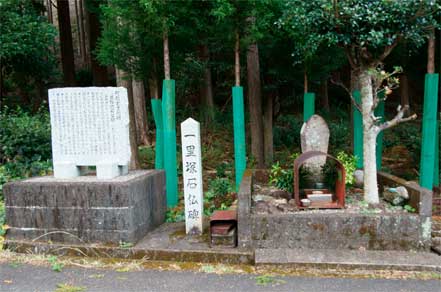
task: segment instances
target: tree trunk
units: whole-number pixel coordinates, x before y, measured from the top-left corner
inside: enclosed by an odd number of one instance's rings
[[[247,53],[247,69],[249,108],[250,114],[251,136],[251,151],[256,161],[256,168],[263,168],[265,164],[264,157],[263,121],[262,117],[262,105],[261,90],[260,71],[258,45],[255,42],[249,45]]]
[[[409,105],[409,94],[408,81],[408,77],[406,73],[403,73],[400,77],[400,94],[401,104],[402,106]]]
[[[304,69],[304,93],[307,93],[308,91],[308,75],[306,69]]]
[[[238,32],[236,32],[236,38],[234,54],[235,56],[235,86],[240,86],[240,37]]]
[[[364,169],[364,200],[371,204],[379,204],[379,196],[377,182],[376,150],[376,139],[379,131],[377,126],[373,123],[372,117],[374,98],[372,79],[369,72],[369,68],[365,68],[360,71],[360,76],[359,80],[360,82],[362,103],[361,107],[362,109],[363,131],[363,147]]]
[[[107,74],[107,67],[100,65],[94,54],[95,48],[96,50],[97,41],[100,36],[101,30],[101,26],[99,20],[98,15],[89,11],[88,10],[87,16],[88,14],[88,26],[89,46],[90,58],[93,80],[93,84],[96,86],[105,86],[109,84],[109,80]]]
[[[323,79],[320,85],[319,92],[321,99],[321,104],[324,110],[328,112],[330,111],[329,99],[328,90],[328,81],[327,79]]]
[[[50,0],[46,0],[47,13],[48,17],[48,22],[52,24],[53,24],[53,16],[52,5],[52,1]]]
[[[213,98],[212,79],[211,71],[209,63],[210,59],[209,49],[207,44],[200,45],[200,57],[201,61],[205,63],[203,83],[203,86],[201,86],[201,100],[203,101],[204,107],[205,118],[206,122],[213,121],[214,117],[214,102]]]
[[[81,37],[80,22],[79,9],[78,5],[79,7],[78,1],[80,0],[75,0],[74,3],[75,10],[76,24],[77,29],[78,45],[78,50],[81,61],[83,58],[83,53],[81,45]],[[81,66],[82,68],[82,63]]]
[[[60,42],[61,59],[63,74],[63,78],[65,86],[75,86],[75,73],[74,56],[72,40],[71,26],[69,10],[69,1],[57,0],[57,7]]]
[[[164,63],[164,75],[166,80],[170,80],[171,78],[170,70],[169,51],[169,45],[168,41],[169,41],[167,32],[164,32],[163,39],[163,45]]]
[[[427,73],[429,74],[433,74],[435,71],[435,29],[432,29],[428,40],[428,52],[427,69]]]
[[[273,161],[274,152],[273,139],[273,109],[274,95],[273,91],[267,94],[266,103],[264,110],[263,124],[264,128],[264,146],[265,162],[267,166],[271,165]]]
[[[86,33],[85,24],[88,25],[88,22],[87,17],[84,17],[85,13],[84,0],[79,0],[80,28],[80,33],[81,37],[80,44],[82,47],[82,51],[84,52],[83,59],[83,64],[86,68],[90,68],[90,60],[88,52],[87,43]]]
[[[135,114],[135,120],[137,136],[137,144],[140,145],[146,145],[144,146],[150,145],[150,141],[148,136],[148,132],[147,115],[146,108],[145,93],[144,84],[142,80],[135,80],[135,78],[132,82],[133,92],[134,110]]]
[[[152,65],[152,69],[150,74],[150,78],[148,80],[148,84],[149,88],[150,98],[159,99],[160,95],[159,86],[157,75],[157,62],[156,58],[153,58]]]
[[[138,151],[137,143],[136,138],[137,137],[136,132],[135,114],[134,109],[133,95],[132,82],[127,73],[121,70],[116,68],[116,72],[117,86],[121,86],[126,88],[128,92],[129,114],[130,123],[129,128],[130,128],[129,132],[130,140],[131,156],[129,168],[130,170],[139,169],[140,167]]]

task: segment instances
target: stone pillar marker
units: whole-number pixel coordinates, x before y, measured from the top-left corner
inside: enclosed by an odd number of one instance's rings
[[[185,212],[186,234],[193,235],[198,235],[202,234],[203,228],[203,191],[202,168],[201,150],[200,131],[200,124],[195,119],[189,118],[181,123],[182,160],[183,166],[183,180],[184,188]]]

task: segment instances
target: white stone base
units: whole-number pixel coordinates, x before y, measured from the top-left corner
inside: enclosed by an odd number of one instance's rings
[[[54,177],[59,178],[72,178],[80,176],[81,172],[80,173],[80,169],[75,163],[69,162],[56,162],[58,163],[54,163]]]

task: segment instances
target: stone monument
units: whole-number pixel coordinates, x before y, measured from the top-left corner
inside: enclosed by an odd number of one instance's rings
[[[185,211],[186,233],[192,235],[200,235],[203,231],[203,190],[201,149],[200,132],[200,124],[195,119],[189,118],[181,123],[182,156],[184,189]]]
[[[129,116],[127,90],[121,87],[90,87],[88,88],[58,88],[49,90],[49,101],[51,125],[54,174],[55,178],[70,178],[79,176],[89,166],[96,166],[97,177],[101,179],[111,178],[128,173],[128,166],[130,159],[129,124]]]
[[[150,231],[165,221],[166,208],[165,175],[164,170],[136,170],[128,172],[130,156],[128,99],[126,89],[108,87],[102,88],[93,87],[89,88],[73,88],[51,89],[49,92],[54,170],[54,176],[36,177],[5,184],[3,188],[6,208],[6,220],[10,226],[6,239],[13,246],[21,241],[32,240],[68,243],[78,243],[93,242],[119,244],[123,242],[135,243],[141,239]],[[85,168],[96,165],[97,176],[80,176]]]
[[[314,114],[304,123],[301,129],[301,145],[302,153],[309,151],[320,151],[326,153],[328,152],[328,148],[330,132],[326,122],[321,116]],[[323,166],[326,162],[326,156],[318,156],[310,159],[304,164],[311,172],[314,177],[318,179],[322,178],[321,177],[321,170]]]

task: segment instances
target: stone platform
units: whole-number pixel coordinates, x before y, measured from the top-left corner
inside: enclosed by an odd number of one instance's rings
[[[107,179],[98,179],[94,176],[85,176],[69,179],[60,179],[49,176],[33,178],[5,184],[3,188],[6,207],[6,221],[10,227],[7,233],[7,240],[48,241],[66,243],[91,243],[96,242],[117,244],[121,242],[135,243],[141,239],[151,230],[164,222],[166,210],[165,175],[164,171],[150,170],[131,171],[128,175]]]

